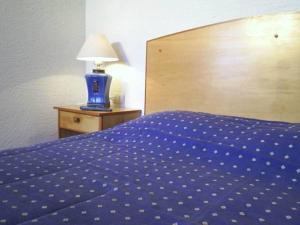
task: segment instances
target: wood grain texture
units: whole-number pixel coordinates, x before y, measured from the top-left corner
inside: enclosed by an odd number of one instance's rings
[[[70,112],[60,111],[59,122],[59,127],[62,128],[67,129],[72,131],[85,133],[98,131],[101,130],[102,126],[102,121],[100,117],[98,117],[87,115],[75,113]]]
[[[60,128],[59,131],[59,138],[64,138],[76,135],[78,135],[82,134],[82,132],[78,132],[69,130],[68,129]]]
[[[300,13],[289,13],[285,14],[269,15],[226,22],[186,31],[148,41],[147,46],[146,93],[146,103],[145,110],[146,114],[154,112],[169,110],[189,110],[262,119],[295,122],[300,122]]]
[[[58,124],[59,138],[62,138],[83,133],[99,131],[106,129],[139,117],[141,116],[141,110],[134,109],[118,108],[113,108],[112,112],[97,111],[93,111],[81,110],[79,106],[73,105],[71,106],[64,106],[54,107],[58,112]]]
[[[129,112],[125,114],[109,115],[103,116],[103,129],[105,129],[110,128],[122,123],[135,119],[141,116],[141,112]]]
[[[112,108],[112,111],[108,112],[104,111],[95,111],[81,110],[79,105],[71,105],[69,106],[55,106],[54,109],[56,109],[60,111],[72,112],[82,114],[93,116],[101,116],[112,115],[121,114],[125,114],[129,112],[137,112],[141,113],[141,110],[137,109],[123,108]]]

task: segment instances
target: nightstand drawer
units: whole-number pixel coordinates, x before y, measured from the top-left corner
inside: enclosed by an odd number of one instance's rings
[[[97,111],[81,110],[79,106],[63,106],[59,107],[53,107],[58,110],[58,134],[59,138],[62,138],[74,135],[85,133],[100,131],[110,128],[141,116],[141,110],[134,109],[118,108],[113,108],[112,111]]]
[[[102,122],[101,117],[90,116],[88,115],[80,114],[69,112],[60,111],[59,122],[59,127],[62,128],[78,132],[86,133],[87,132],[92,132],[101,130],[102,125],[101,122]]]

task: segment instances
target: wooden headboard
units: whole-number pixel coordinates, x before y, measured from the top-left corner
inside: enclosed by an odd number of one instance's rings
[[[288,13],[284,14],[269,15],[236,20],[202,27],[147,41],[146,93],[145,114],[168,110],[186,110],[206,112],[217,114],[247,117],[262,119],[295,122],[300,122],[300,13]]]

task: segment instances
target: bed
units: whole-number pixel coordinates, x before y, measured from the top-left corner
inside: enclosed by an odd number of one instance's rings
[[[299,152],[300,146],[300,124],[274,122],[183,111],[171,111],[153,114],[106,131],[73,137],[58,141],[21,149],[1,152],[0,224],[41,224],[45,225],[64,224],[80,225],[85,224],[165,224],[250,224],[300,224],[300,190],[299,186],[300,162]]]
[[[277,46],[290,49],[293,54],[278,54],[279,59],[274,63],[260,65],[261,60],[249,60],[255,65],[255,78],[243,79],[233,69],[230,77],[235,81],[233,87],[247,81],[251,90],[258,90],[259,95],[248,95],[247,91],[234,95],[230,90],[229,82],[225,82],[224,74],[216,71],[227,71],[226,67],[239,69],[240,60],[226,60],[228,53],[220,54],[220,50],[213,48],[221,58],[211,57],[219,63],[204,67],[189,59],[200,59],[189,55],[199,53],[193,44],[204,32],[218,30],[224,26],[229,33],[241,36],[239,32],[231,33],[248,23],[248,19],[238,20],[196,29],[149,41],[147,47],[146,116],[105,131],[76,136],[43,144],[0,152],[0,224],[79,225],[220,225],[234,224],[249,225],[258,224],[281,225],[299,225],[300,217],[300,166],[299,71],[299,65],[294,63],[299,55],[299,27],[294,24],[299,22],[299,13],[285,15],[292,21],[296,28],[292,30],[293,49],[285,37]],[[263,71],[272,73],[277,70],[284,71],[284,86],[280,82],[283,78],[268,75],[260,88],[257,84]],[[220,83],[223,80],[222,96],[212,91],[204,92],[205,87]],[[178,56],[173,52],[179,45],[186,46],[181,52],[185,60],[185,65],[178,63]],[[194,76],[193,80],[182,78],[171,79],[173,74],[185,72],[189,68],[188,76]],[[216,65],[221,66],[219,70],[214,69],[216,75],[209,80],[207,76]],[[197,83],[189,88],[180,88],[185,82]],[[273,16],[259,18],[263,21],[274,21]],[[262,95],[266,104],[261,104],[260,99]],[[241,105],[243,98],[245,107],[233,107]],[[275,92],[277,101],[273,102]],[[174,96],[174,90],[179,91]],[[201,79],[195,80],[198,75]],[[278,36],[283,37],[279,31]]]

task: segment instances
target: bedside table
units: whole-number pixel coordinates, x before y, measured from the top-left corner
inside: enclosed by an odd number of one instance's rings
[[[103,130],[136,118],[141,117],[141,110],[128,109],[122,108],[118,108],[112,109],[114,110],[110,112],[92,111],[88,111],[82,110],[77,106],[63,106],[61,107],[54,107],[54,109],[58,110],[58,128],[59,138],[67,137],[70,136],[75,135]]]

